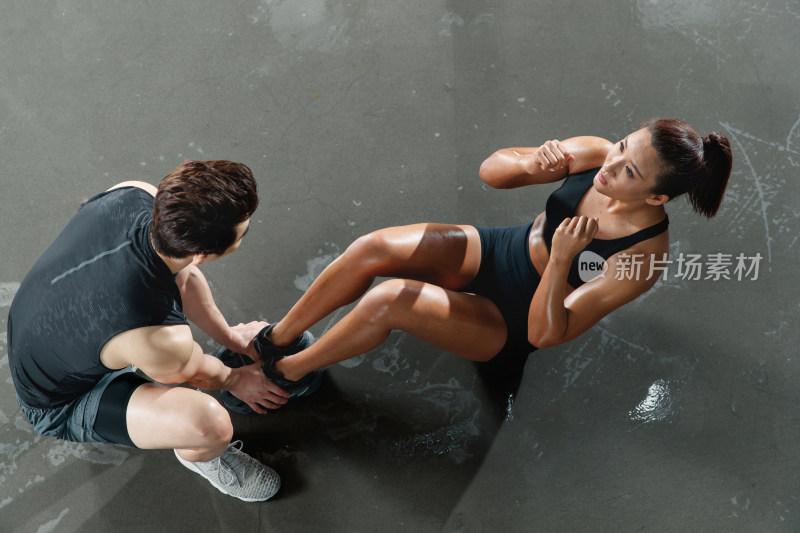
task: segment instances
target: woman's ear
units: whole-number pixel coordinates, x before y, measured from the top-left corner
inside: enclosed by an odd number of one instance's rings
[[[662,194],[660,195],[652,195],[646,199],[646,203],[650,205],[656,206],[661,205],[669,201],[669,196]]]
[[[192,257],[192,261],[191,265],[198,266],[206,262],[207,258],[207,254],[197,254]]]

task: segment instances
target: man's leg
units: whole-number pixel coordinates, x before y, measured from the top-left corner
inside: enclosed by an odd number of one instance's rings
[[[206,478],[220,491],[246,501],[263,501],[274,495],[280,486],[280,480],[276,473],[258,461],[240,451],[236,444],[231,444],[233,429],[229,414],[212,396],[196,390],[182,387],[171,387],[150,383],[138,387],[132,394],[126,411],[128,432],[132,441],[137,447],[147,449],[173,449],[183,465]]]
[[[231,441],[233,429],[229,414],[212,396],[193,389],[148,383],[140,386],[134,391],[129,401],[126,414],[128,431],[131,439],[136,446],[145,449],[176,449],[181,457],[192,462],[212,460],[224,453]]]

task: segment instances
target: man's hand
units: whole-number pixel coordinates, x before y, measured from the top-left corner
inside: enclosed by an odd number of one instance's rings
[[[257,413],[266,414],[268,409],[276,409],[288,402],[290,394],[267,379],[259,364],[252,364],[237,368],[231,369],[231,374],[226,389],[238,398],[245,402]],[[191,386],[202,389],[214,389],[218,388],[203,380],[194,379],[188,382]]]
[[[245,324],[241,323],[235,326],[230,327],[231,345],[225,346],[234,352],[247,355],[255,361],[259,360],[260,356],[255,349],[253,341],[257,334],[265,327],[269,325],[269,322],[259,321],[255,321]]]
[[[290,396],[288,392],[268,380],[261,369],[259,364],[252,364],[233,370],[240,375],[235,386],[227,389],[236,397],[244,401],[256,412],[260,414],[266,414],[268,409],[276,409],[287,403]]]

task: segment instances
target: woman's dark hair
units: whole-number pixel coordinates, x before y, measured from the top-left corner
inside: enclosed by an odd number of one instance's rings
[[[656,184],[651,191],[655,194],[665,194],[671,199],[686,193],[694,211],[710,218],[714,216],[718,210],[728,183],[732,165],[731,149],[728,139],[717,131],[701,138],[687,123],[674,119],[661,119],[651,120],[643,125],[652,134],[652,145],[656,151],[661,165],[661,171],[656,177]]]
[[[154,204],[151,235],[155,249],[162,254],[176,259],[198,254],[222,254],[236,242],[236,226],[246,220],[254,213],[258,204],[257,185],[250,169],[244,164],[223,160],[199,161],[187,160],[166,176],[159,185]]]

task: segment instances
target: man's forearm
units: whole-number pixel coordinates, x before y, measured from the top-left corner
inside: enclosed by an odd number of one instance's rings
[[[196,266],[190,265],[180,272],[176,280],[181,293],[184,312],[189,320],[196,325],[216,342],[229,348],[234,343],[230,328],[226,320],[215,304],[210,288],[203,274]]]
[[[208,390],[229,390],[235,387],[240,377],[236,370],[225,366],[221,361],[214,357],[203,353],[203,360],[192,377],[187,379],[186,383],[193,387]]]

